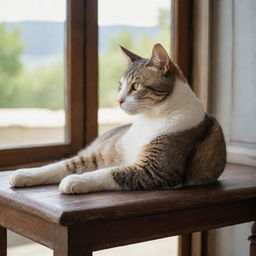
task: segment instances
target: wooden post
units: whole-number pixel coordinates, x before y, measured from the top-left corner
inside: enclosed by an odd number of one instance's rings
[[[179,236],[178,245],[178,255],[181,256],[191,256],[191,244],[192,234],[190,233],[191,234],[186,234]]]
[[[256,256],[256,222],[254,222],[252,226],[251,233],[252,231],[252,235],[249,237],[250,243],[251,241],[250,250],[250,256]]]
[[[54,244],[54,256],[91,256],[93,255],[92,248],[89,244],[90,239],[86,233],[82,234],[71,228],[62,226],[59,226],[55,228]]]
[[[0,228],[0,256],[7,256],[7,230],[5,228],[1,227]]]

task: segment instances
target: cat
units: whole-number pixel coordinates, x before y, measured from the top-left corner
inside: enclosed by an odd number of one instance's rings
[[[60,192],[66,194],[88,193],[89,192],[115,190],[150,190],[179,188],[179,187],[214,183],[223,171],[226,163],[226,148],[223,133],[220,125],[212,115],[205,113],[202,104],[192,91],[180,69],[170,58],[160,43],[153,46],[151,59],[142,58],[121,46],[122,52],[128,61],[128,66],[120,80],[119,85],[118,101],[122,109],[129,114],[136,116],[133,124],[121,126],[112,130],[97,138],[93,143],[73,157],[68,159],[37,168],[21,169],[14,172],[9,179],[12,187],[21,187],[48,184],[60,183],[59,188]]]

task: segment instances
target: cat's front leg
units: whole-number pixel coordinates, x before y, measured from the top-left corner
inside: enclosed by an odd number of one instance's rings
[[[85,152],[83,154],[79,154],[71,158],[51,164],[36,168],[29,168],[17,170],[12,174],[9,181],[12,187],[22,187],[39,185],[48,184],[55,184],[60,182],[65,176],[76,173],[81,173],[94,170],[96,167],[94,163],[91,159],[94,156]]]
[[[175,188],[181,185],[181,174],[176,171],[169,170],[162,165],[157,166],[148,160],[144,160],[135,164],[120,167],[116,167],[100,169],[99,170],[78,175],[71,175],[64,178],[61,182],[59,188],[61,193],[68,194],[73,194],[93,192],[97,191],[120,190],[147,190],[169,188]]]
[[[31,168],[21,169],[14,171],[9,180],[11,186],[16,187],[23,187],[39,185],[59,183],[66,175],[70,174],[67,169],[65,162],[66,161],[61,161],[59,162],[40,167],[35,168]]]
[[[78,174],[70,175],[64,178],[61,182],[59,186],[59,189],[61,193],[66,194],[75,194],[92,192],[101,191],[117,190],[121,190],[121,187],[114,180],[112,172],[113,168],[104,168],[93,172],[89,172],[82,174]]]

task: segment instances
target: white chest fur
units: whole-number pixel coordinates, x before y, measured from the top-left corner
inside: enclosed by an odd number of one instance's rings
[[[165,120],[161,119],[157,120],[158,121],[139,116],[135,121],[131,127],[122,139],[122,147],[124,154],[124,156],[125,164],[132,163],[136,160],[137,156],[141,150],[143,146],[147,144],[154,138],[158,136],[161,132],[164,125]]]
[[[123,137],[122,140],[122,148],[124,159],[124,164],[130,164],[135,162],[144,145],[148,144],[155,138],[160,135],[173,133],[185,130],[197,125],[204,119],[204,112],[202,104],[196,97],[189,87],[185,84],[178,82],[171,96],[164,103],[160,105],[149,115],[138,115],[131,127]]]

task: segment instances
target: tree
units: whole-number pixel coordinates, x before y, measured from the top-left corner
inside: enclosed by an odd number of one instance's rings
[[[21,63],[21,56],[25,48],[21,40],[19,29],[9,30],[4,24],[0,24],[0,108],[20,108],[25,107],[36,108],[63,109],[64,105],[64,72],[63,65],[59,62],[50,65],[35,67],[37,68],[29,68]]]
[[[8,30],[6,26],[4,24],[0,24],[0,67],[1,77],[13,77],[13,76],[18,74],[22,67],[22,65],[20,61],[20,57],[23,52],[24,48],[24,46],[20,38],[20,31],[17,29],[12,30]]]
[[[15,77],[19,74],[22,69],[22,64],[20,60],[20,57],[24,50],[24,46],[20,38],[20,31],[17,29],[9,30],[4,24],[0,24],[0,106],[2,107],[8,104],[9,97],[8,96],[12,94],[13,88],[11,84]]]

